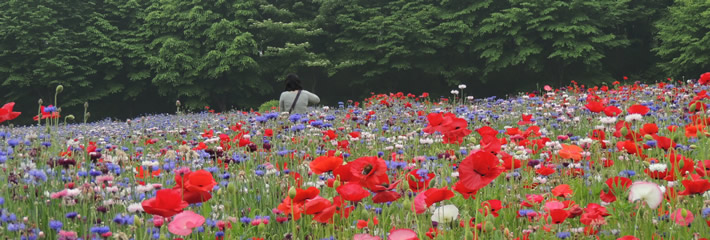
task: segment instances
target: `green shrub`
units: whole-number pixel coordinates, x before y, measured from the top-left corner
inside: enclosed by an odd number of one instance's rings
[[[259,112],[265,112],[273,110],[271,109],[275,107],[274,111],[275,110],[278,108],[279,102],[278,100],[271,100],[262,104],[259,108]]]

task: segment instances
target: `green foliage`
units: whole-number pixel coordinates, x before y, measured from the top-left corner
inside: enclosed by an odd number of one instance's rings
[[[81,111],[82,102],[92,101],[94,118],[128,117],[147,112],[170,112],[175,99],[183,100],[183,108],[196,109],[209,105],[217,110],[252,107],[272,98],[287,73],[297,72],[304,81],[304,88],[319,94],[325,104],[367,96],[372,92],[398,91],[447,95],[451,85],[466,83],[474,95],[501,95],[534,88],[538,84],[567,84],[571,79],[593,85],[627,76],[656,80],[668,74],[693,76],[710,68],[709,5],[708,1],[672,0],[479,0],[393,0],[383,1],[361,0],[243,0],[239,1],[165,0],[6,0],[0,2],[0,100],[18,102],[18,110],[29,112],[38,98],[52,99],[53,87],[61,83],[68,89],[61,99],[66,112]],[[115,108],[117,102],[126,107]]]
[[[659,45],[654,49],[664,61],[660,63],[661,68],[674,76],[679,77],[683,75],[696,77],[710,69],[710,1],[702,0],[681,0],[676,2],[673,6],[669,8],[669,13],[661,20],[657,24]]]
[[[273,111],[271,110],[275,107],[278,108],[279,102],[279,100],[268,100],[270,101],[265,102],[259,106],[258,110],[260,111],[258,112],[264,112]]]

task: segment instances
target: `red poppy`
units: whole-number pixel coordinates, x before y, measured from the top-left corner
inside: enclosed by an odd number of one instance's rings
[[[317,197],[320,192],[319,188],[314,187],[310,187],[306,189],[304,189],[296,188],[296,194],[293,198],[293,202],[297,204],[304,204],[307,200],[312,199]]]
[[[485,126],[475,130],[479,133],[480,136],[491,136],[495,137],[498,133],[499,132],[489,126]]]
[[[637,237],[630,235],[625,236],[620,238],[617,238],[617,240],[639,240],[639,238],[635,238]]]
[[[605,107],[603,111],[604,111],[605,115],[609,117],[613,117],[617,116],[622,113],[622,110],[615,106],[608,106],[606,107]]]
[[[608,178],[605,182],[609,190],[609,192],[602,190],[600,193],[600,197],[602,201],[609,203],[613,202],[617,200],[615,194],[619,194],[620,190],[626,191],[630,187],[632,180],[624,177],[616,176],[617,177]]]
[[[401,194],[397,192],[391,191],[383,191],[375,194],[372,199],[373,203],[384,203],[393,202],[401,198]]]
[[[324,135],[323,138],[324,141],[328,141],[337,139],[338,135],[332,130],[328,130],[323,132]]]
[[[481,141],[480,139],[479,143],[483,151],[494,153],[496,153],[500,152],[502,145],[498,138],[492,135],[483,135]]]
[[[428,173],[423,177],[417,173],[420,169],[414,169],[406,174],[406,178],[408,183],[409,188],[414,192],[419,192],[427,188],[430,182],[436,175],[433,173]]]
[[[568,184],[562,184],[552,189],[551,191],[554,196],[567,198],[572,196],[573,194],[573,192],[571,188]]]
[[[56,111],[51,112],[47,112],[46,113],[44,105],[40,107],[41,115],[41,119],[47,119],[45,118],[55,119],[60,117],[59,113]],[[34,116],[33,119],[35,121],[39,120],[39,116]],[[52,107],[52,105],[47,106],[50,107]]]
[[[373,157],[361,157],[351,162],[346,165],[349,169],[352,177],[351,181],[358,181],[361,185],[371,189],[375,185],[379,185],[384,183],[388,183],[389,181],[387,173],[387,166],[384,160],[378,157],[371,156]]]
[[[695,169],[696,172],[699,176],[704,177],[710,175],[710,160],[699,160]]]
[[[574,145],[572,145],[562,144],[562,149],[558,151],[559,156],[563,158],[564,159],[571,159],[575,161],[576,162],[580,161],[582,158],[581,152],[582,154],[583,149],[578,146]]]
[[[268,137],[272,137],[273,135],[273,130],[271,129],[265,129],[264,132],[264,136]]]
[[[331,171],[341,166],[344,160],[340,157],[336,157],[320,156],[315,159],[309,164],[311,171],[316,174],[320,174]]]
[[[588,101],[588,102],[585,106],[587,109],[594,113],[598,113],[603,111],[605,108],[604,104],[600,103],[602,102],[594,101]]]
[[[13,110],[15,103],[11,102],[9,103],[4,104],[2,108],[0,108],[0,123],[7,121],[12,120],[19,116],[22,113],[18,112],[13,112]]]
[[[182,177],[176,174],[175,179],[176,185],[173,189],[180,191],[184,200],[191,204],[204,202],[209,200],[212,197],[210,193],[214,187],[217,183],[213,178],[212,174],[204,170],[197,170],[199,171],[191,172],[186,174]]]
[[[181,199],[181,194],[178,190],[172,189],[161,189],[156,192],[156,196],[152,198],[143,201],[141,204],[145,212],[150,214],[155,215],[161,216],[167,218],[171,217],[176,214],[182,212],[184,208],[188,206],[187,202]]]
[[[691,174],[691,179],[687,180],[683,180],[682,183],[685,188],[685,190],[677,193],[681,195],[702,194],[703,193],[709,190],[710,190],[710,183],[707,179],[703,179],[699,176],[695,174]]]
[[[532,114],[528,115],[524,114],[521,115],[522,120],[518,122],[518,125],[528,125],[534,123],[530,120],[532,120]]]
[[[453,190],[459,193],[463,196],[464,199],[468,199],[472,197],[475,199],[475,196],[478,190],[475,190],[469,189],[460,181],[458,181],[453,188]]]
[[[450,190],[445,187],[443,188],[431,188],[422,193],[426,196],[425,201],[427,208],[435,203],[445,200],[450,199],[454,196],[454,193]]]
[[[649,108],[643,105],[637,104],[630,106],[627,110],[628,113],[631,114],[635,114],[646,115],[650,110]]]
[[[305,212],[306,214],[313,215],[318,213],[331,206],[333,204],[327,199],[323,198],[319,196],[316,196],[318,197],[306,201],[304,206]]]
[[[513,156],[504,152],[501,152],[501,157],[503,161],[503,166],[505,169],[506,170],[513,170],[521,167],[522,163],[521,164],[521,160],[515,159],[514,160]]]
[[[295,203],[290,197],[286,197],[277,207],[278,210],[288,215],[292,215],[293,220],[297,220],[301,218],[301,214],[303,213],[303,203]]]
[[[450,143],[461,144],[463,141],[463,137],[469,135],[472,131],[467,128],[467,121],[462,118],[457,118],[453,116],[447,117],[442,125],[442,133],[444,134],[443,143],[448,144],[446,143]]]
[[[549,212],[552,219],[552,223],[557,224],[563,223],[567,218],[569,216],[569,212],[563,209],[554,209]]]
[[[672,148],[675,148],[677,144],[670,138],[662,136],[653,136],[654,140],[656,140],[656,145],[660,148],[666,150],[668,150]]]
[[[474,190],[478,190],[484,187],[490,183],[502,173],[504,169],[502,166],[499,166],[499,159],[490,152],[478,151],[465,158],[459,165],[460,181],[464,184],[467,189]]]
[[[499,215],[498,211],[503,208],[501,201],[496,199],[491,199],[493,200],[488,200],[481,203],[481,204],[483,208],[479,209],[479,212],[483,213],[485,217],[489,214],[489,213],[495,217],[498,217]]]
[[[359,201],[365,198],[366,197],[370,196],[370,192],[364,189],[360,184],[352,182],[350,182],[336,188],[336,190],[344,200],[356,202]]]
[[[710,85],[710,72],[707,72],[703,74],[702,73],[698,81],[699,84],[702,85]]]
[[[537,173],[544,176],[548,176],[556,172],[555,171],[553,168],[549,168],[549,167],[544,166],[536,170],[536,174]]]

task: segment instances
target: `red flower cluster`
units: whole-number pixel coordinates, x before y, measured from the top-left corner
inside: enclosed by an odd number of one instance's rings
[[[430,124],[422,130],[425,132],[431,134],[438,132],[442,133],[444,137],[443,143],[452,143],[461,144],[463,141],[463,137],[469,135],[472,131],[467,128],[467,121],[462,118],[458,118],[452,113],[431,113],[426,116]]]

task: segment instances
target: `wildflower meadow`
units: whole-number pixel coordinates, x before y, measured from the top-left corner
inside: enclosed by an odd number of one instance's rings
[[[705,73],[696,80],[668,80],[646,84],[627,79],[601,86],[585,86],[574,82],[558,88],[547,87],[508,98],[477,98],[466,95],[466,85],[460,85],[447,96],[433,96],[428,93],[386,93],[359,100],[344,100],[336,106],[316,106],[306,114],[290,114],[271,111],[184,112],[177,101],[175,114],[152,115],[120,121],[110,120],[87,122],[88,102],[83,114],[69,115],[60,111],[63,88],[58,88],[53,103],[39,102],[36,112],[14,112],[14,103],[5,103],[0,110],[0,239],[250,239],[354,239],[358,240],[465,239],[710,239],[710,119],[707,108],[710,73]],[[30,126],[12,126],[13,119],[33,117],[36,122]]]

